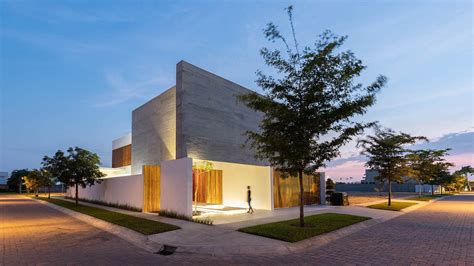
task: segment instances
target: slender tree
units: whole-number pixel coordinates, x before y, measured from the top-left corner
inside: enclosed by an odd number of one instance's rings
[[[459,175],[465,176],[465,185],[469,190],[473,189],[470,187],[469,179],[469,175],[470,175],[474,174],[474,168],[470,166],[463,166],[461,169],[455,172],[458,176]]]
[[[431,184],[432,186],[432,195],[434,188],[436,175],[443,171],[447,171],[447,168],[453,166],[453,164],[446,162],[444,158],[448,153],[450,149],[434,150],[428,149],[426,150],[417,150],[410,153],[406,156],[408,162],[409,170],[408,176],[418,181],[420,185],[424,183]],[[421,189],[420,194],[421,196]]]
[[[213,165],[212,162],[206,161],[203,161],[196,163],[193,165],[193,169],[195,173],[195,177],[194,184],[195,188],[194,189],[194,195],[195,209],[194,211],[196,215],[198,214],[197,205],[198,205],[199,187],[199,182],[201,178],[202,175],[209,173],[213,169]]]
[[[48,177],[40,170],[36,169],[32,169],[34,170],[29,171],[28,176],[24,177],[24,181],[26,188],[30,191],[34,191],[34,192],[37,198],[38,195],[38,191],[40,187],[42,187],[46,186],[48,181]]]
[[[70,187],[75,187],[75,201],[78,205],[78,190],[79,186],[84,187],[93,185],[96,183],[100,183],[100,178],[106,176],[99,170],[100,160],[98,155],[87,150],[77,147],[67,149],[67,155],[59,149],[53,157],[44,156],[43,161],[43,167],[60,181]]]
[[[284,52],[262,48],[260,52],[266,64],[277,71],[278,79],[257,70],[257,83],[264,91],[264,96],[254,93],[240,95],[239,99],[252,109],[263,114],[259,131],[247,131],[248,143],[256,152],[256,157],[269,162],[273,167],[292,176],[298,176],[300,195],[300,226],[304,226],[304,213],[303,209],[304,199],[303,172],[314,174],[316,170],[324,166],[326,162],[338,156],[340,147],[375,123],[353,119],[358,115],[363,115],[375,101],[375,95],[386,83],[385,76],[380,76],[367,87],[354,81],[366,67],[362,63],[351,51],[339,51],[347,37],[339,37],[328,31],[323,33],[312,47],[300,47],[297,41],[293,21],[293,7],[289,6],[287,10],[292,36],[292,44],[290,44],[273,23],[269,23],[264,31],[265,36],[270,42],[280,41],[284,46]]]
[[[389,189],[388,198],[388,206],[391,206],[391,188],[392,182],[401,182],[403,176],[406,176],[409,172],[408,162],[406,154],[410,152],[405,146],[405,145],[414,143],[420,140],[427,140],[427,137],[417,136],[411,136],[405,133],[397,133],[389,129],[384,130],[377,128],[375,136],[368,136],[366,139],[358,140],[358,146],[363,149],[362,154],[368,156],[368,161],[366,162],[366,166],[372,169],[377,170],[378,174],[375,178],[380,181],[384,182],[388,182]]]
[[[24,186],[23,182],[23,178],[27,176],[28,175],[30,171],[27,169],[16,169],[11,172],[10,177],[7,181],[7,184],[10,189],[14,189],[19,191],[21,194],[22,186]]]
[[[51,188],[56,182],[56,180],[47,169],[43,168],[38,171],[40,171],[42,176],[41,181],[42,184],[41,185],[42,187],[46,187],[48,190],[48,199],[52,198],[51,197]]]

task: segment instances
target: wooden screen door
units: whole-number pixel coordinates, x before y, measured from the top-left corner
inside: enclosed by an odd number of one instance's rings
[[[144,192],[143,212],[155,212],[160,210],[160,165],[144,165],[142,170],[144,181]]]
[[[196,186],[197,188],[197,203],[216,204],[223,204],[222,184],[222,180],[223,170],[213,170],[207,171],[203,170],[193,169],[193,201],[195,200],[196,192]]]

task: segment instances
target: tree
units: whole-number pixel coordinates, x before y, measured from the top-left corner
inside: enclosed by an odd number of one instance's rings
[[[408,144],[412,144],[419,140],[427,140],[426,137],[418,136],[411,136],[405,133],[397,133],[389,129],[384,130],[377,128],[374,136],[369,136],[365,139],[359,140],[357,146],[363,149],[362,154],[368,156],[368,160],[365,165],[372,169],[377,170],[378,174],[375,178],[380,181],[384,182],[388,182],[389,187],[388,200],[388,206],[391,206],[391,186],[392,182],[402,182],[402,176],[408,175],[409,169],[406,154],[411,151],[403,147]]]
[[[471,189],[469,181],[469,175],[470,175],[474,174],[474,168],[470,166],[464,166],[459,170],[455,172],[458,176],[459,175],[465,176],[465,181],[466,185],[465,186],[469,189],[467,190],[471,190]]]
[[[199,183],[201,175],[203,174],[207,174],[209,172],[213,169],[213,165],[212,162],[206,161],[202,161],[193,165],[193,169],[196,172],[194,197],[195,201],[195,213],[198,214],[197,206],[198,202]]]
[[[265,36],[270,42],[281,41],[285,48],[285,52],[263,48],[259,50],[267,66],[275,69],[280,78],[274,78],[257,70],[257,83],[264,91],[264,96],[253,93],[240,95],[239,99],[252,109],[263,114],[258,131],[247,131],[247,143],[255,152],[257,158],[267,161],[275,168],[292,176],[298,176],[300,191],[300,226],[304,226],[303,172],[313,174],[318,169],[325,166],[326,162],[338,156],[340,147],[375,123],[356,122],[355,116],[365,114],[367,108],[375,103],[375,94],[386,84],[386,77],[380,76],[372,84],[365,86],[354,81],[366,67],[354,55],[351,51],[338,51],[348,37],[339,37],[327,31],[321,35],[313,47],[300,48],[295,36],[292,11],[294,7],[290,6],[287,9],[293,42],[292,47],[273,23],[269,23],[264,31]]]
[[[418,181],[420,185],[424,183],[428,183],[432,185],[432,194],[434,194],[435,177],[442,171],[447,171],[448,168],[454,165],[445,161],[444,157],[450,149],[434,150],[428,149],[426,150],[419,150],[413,151],[406,156],[407,158],[409,169],[409,174],[407,175]],[[421,189],[420,194],[421,196]]]
[[[41,169],[40,169],[42,177],[41,182],[41,186],[44,187],[48,188],[48,199],[50,199],[51,193],[51,188],[55,183],[56,180],[47,169],[43,168]]]
[[[39,188],[47,185],[49,180],[48,176],[42,171],[37,169],[32,169],[34,170],[30,171],[26,177],[24,177],[24,182],[28,191],[34,191],[35,195],[38,196],[38,190]]]
[[[450,191],[461,191],[465,184],[465,177],[456,172],[452,174],[450,178],[450,182],[446,184],[446,189]]]
[[[13,170],[11,174],[9,180],[8,178],[7,184],[10,189],[19,190],[17,191],[21,192],[23,185],[24,187],[23,183],[22,178],[27,176],[28,175],[30,171],[27,169],[15,169],[17,170]]]
[[[453,182],[453,175],[448,172],[447,170],[442,170],[441,168],[437,170],[434,176],[433,183],[440,186],[440,191],[441,195],[443,192],[443,188],[447,189],[449,185]]]
[[[329,177],[326,181],[326,189],[335,189],[335,185],[334,181],[330,178]]]
[[[87,150],[77,147],[67,149],[67,155],[65,155],[63,151],[58,150],[53,157],[44,156],[42,164],[44,168],[61,182],[70,187],[75,187],[75,198],[76,206],[78,203],[78,187],[80,186],[84,188],[88,186],[92,186],[96,183],[100,183],[100,178],[106,176],[99,170],[100,160],[98,155]]]

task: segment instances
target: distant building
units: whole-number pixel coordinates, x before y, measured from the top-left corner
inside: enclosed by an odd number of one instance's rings
[[[7,183],[8,176],[8,172],[0,172],[0,185],[6,185]]]
[[[366,169],[365,172],[365,176],[364,176],[362,181],[360,182],[363,184],[374,184],[378,183],[377,179],[376,178],[379,174],[377,170],[371,169]],[[407,176],[403,177],[402,176],[403,182],[404,183],[417,183],[416,181],[411,178]]]
[[[7,181],[8,177],[8,172],[0,172],[0,189],[4,190],[8,189]]]
[[[378,171],[376,170],[370,169],[366,169],[365,172],[365,176],[364,176],[362,181],[360,182],[363,184],[375,184],[376,182],[376,181],[375,177],[378,176]]]

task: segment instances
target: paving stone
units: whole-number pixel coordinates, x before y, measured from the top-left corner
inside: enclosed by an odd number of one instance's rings
[[[230,256],[207,255],[188,253],[179,253],[169,256],[156,255],[139,248],[111,234],[98,229],[63,213],[31,200],[10,196],[0,196],[0,265],[29,265],[33,264],[48,265],[142,265],[203,264],[228,265],[243,264],[282,265],[286,264],[309,265],[364,265],[368,264],[381,265],[406,265],[410,264],[423,265],[474,265],[474,194],[463,194],[443,199],[382,223],[376,224],[321,246],[311,247],[284,255],[275,254],[271,255]]]

